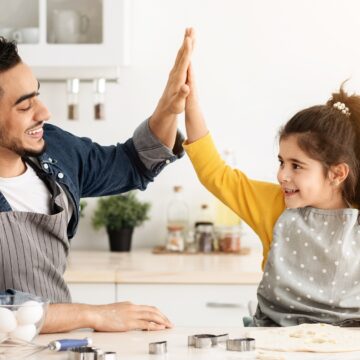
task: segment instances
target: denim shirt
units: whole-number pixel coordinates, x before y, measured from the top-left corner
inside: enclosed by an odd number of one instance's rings
[[[44,124],[44,137],[46,144],[45,152],[36,158],[43,177],[52,177],[65,191],[74,209],[72,217],[69,222],[67,232],[69,240],[75,235],[79,220],[80,204],[80,197],[93,197],[118,194],[134,189],[144,190],[149,182],[152,182],[165,166],[183,156],[182,142],[184,138],[180,132],[177,133],[175,145],[172,150],[163,145],[151,132],[148,119],[135,130],[133,137],[123,143],[107,146],[102,146],[85,137],[78,137],[51,124]],[[4,195],[0,191],[0,212],[12,211],[12,210]]]

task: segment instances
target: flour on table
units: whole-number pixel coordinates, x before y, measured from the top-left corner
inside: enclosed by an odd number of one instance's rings
[[[286,360],[284,359],[286,358],[281,355],[277,354],[273,354],[265,352],[259,351],[256,356],[256,360]]]
[[[298,352],[339,352],[360,351],[360,330],[357,330],[324,324],[303,324],[301,325],[288,327],[251,330],[247,331],[247,336],[255,338],[256,344],[256,349],[279,351]]]

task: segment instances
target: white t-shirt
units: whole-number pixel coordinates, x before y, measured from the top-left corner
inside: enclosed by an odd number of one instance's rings
[[[51,214],[50,203],[51,195],[45,184],[36,174],[36,173],[32,167],[25,164],[27,168],[25,172],[19,176],[7,178],[0,177],[0,190],[10,205],[13,211],[21,211],[38,213],[50,215]],[[72,213],[72,208],[65,193],[61,190],[68,212],[69,220]]]

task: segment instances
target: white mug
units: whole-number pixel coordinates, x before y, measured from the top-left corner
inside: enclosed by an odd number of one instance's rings
[[[57,9],[53,11],[53,35],[55,43],[79,43],[81,35],[86,33],[88,29],[89,23],[89,19],[86,15],[82,14],[75,10],[57,10]]]
[[[11,35],[12,39],[16,41],[18,43],[24,43],[33,44],[38,43],[39,39],[39,29],[36,27],[26,27],[28,28],[23,28],[14,30]]]
[[[12,28],[0,28],[0,36],[1,36],[7,39],[8,40],[13,40],[12,33],[14,29]]]

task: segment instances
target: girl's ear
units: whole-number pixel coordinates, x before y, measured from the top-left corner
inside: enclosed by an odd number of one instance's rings
[[[341,184],[347,177],[349,173],[349,167],[347,163],[339,163],[339,164],[331,166],[328,173],[328,176],[331,183],[337,186]]]

